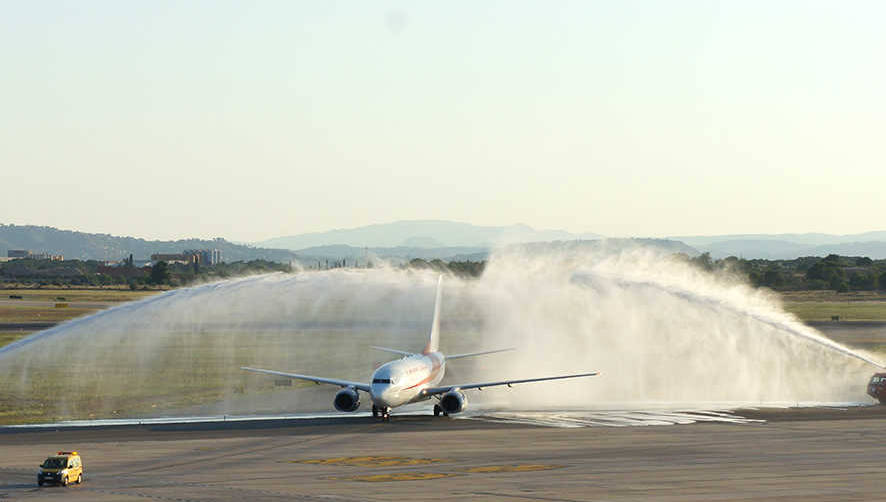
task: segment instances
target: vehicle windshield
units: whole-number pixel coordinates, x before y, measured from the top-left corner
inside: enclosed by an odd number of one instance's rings
[[[372,383],[385,383],[389,384],[392,383],[390,379],[375,378]]]
[[[58,469],[66,467],[67,463],[67,458],[51,457],[52,458],[47,458],[41,466],[42,468]]]

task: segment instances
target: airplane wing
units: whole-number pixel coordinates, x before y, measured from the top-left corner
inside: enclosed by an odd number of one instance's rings
[[[342,387],[352,387],[365,392],[370,392],[370,384],[343,380],[318,377],[271,370],[246,367],[241,367],[242,370],[258,373],[281,376],[289,378],[304,380],[320,384],[321,383],[335,385]]]
[[[371,346],[371,348],[377,350],[387,352],[404,356],[412,356],[417,354],[411,352],[394,349],[383,347],[375,346]]]
[[[446,360],[458,359],[463,358],[496,353],[517,350],[514,348],[504,348],[506,349],[501,349],[472,353],[468,353],[452,355],[446,355],[444,356]]]
[[[422,392],[423,395],[431,395],[442,394],[454,390],[461,390],[478,389],[483,390],[481,388],[505,385],[510,386],[515,384],[555,380],[595,376],[600,373],[596,372],[536,378],[513,380],[506,380],[494,382],[474,383],[425,388]]]

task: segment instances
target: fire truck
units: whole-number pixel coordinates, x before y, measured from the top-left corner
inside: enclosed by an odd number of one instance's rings
[[[882,404],[886,404],[886,373],[876,373],[871,378],[867,387],[867,394],[878,400]]]

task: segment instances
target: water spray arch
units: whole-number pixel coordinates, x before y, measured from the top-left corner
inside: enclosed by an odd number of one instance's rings
[[[643,249],[616,253],[535,252],[494,254],[481,279],[445,279],[441,339],[444,351],[461,352],[516,346],[518,351],[450,363],[447,381],[532,376],[599,369],[604,374],[594,380],[481,392],[471,397],[476,409],[585,409],[606,406],[680,405],[705,402],[747,403],[865,401],[863,384],[877,358],[834,343],[790,317],[772,296],[727,277],[709,274],[656,252]],[[334,388],[275,388],[273,380],[242,374],[240,366],[261,366],[357,380],[364,379],[386,356],[368,350],[370,344],[418,350],[424,342],[433,307],[435,272],[379,268],[255,276],[176,290],[78,319],[30,336],[0,350],[3,402],[36,407],[35,419],[81,418],[211,411],[230,414],[329,410]]]

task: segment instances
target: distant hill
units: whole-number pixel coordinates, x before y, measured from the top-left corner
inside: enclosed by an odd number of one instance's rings
[[[295,251],[298,261],[307,267],[315,266],[318,261],[346,260],[347,264],[352,264],[356,260],[361,266],[371,259],[378,258],[397,264],[403,263],[415,258],[427,260],[439,259],[443,261],[482,261],[488,259],[491,249],[481,247],[450,247],[432,248],[392,247],[388,248],[376,247],[361,248],[344,245],[332,245],[307,248]],[[574,240],[539,242],[512,244],[498,249],[505,254],[510,252],[530,254],[564,251],[587,250],[615,253],[641,247],[650,247],[669,253],[684,253],[690,256],[698,255],[699,251],[681,242],[663,239],[600,239],[596,240]]]
[[[418,257],[427,260],[440,259],[444,261],[462,261],[466,260],[479,261],[486,259],[488,255],[488,249],[479,247],[444,247],[430,248],[401,246],[397,247],[383,247],[361,248],[345,245],[333,245],[329,246],[320,246],[302,249],[295,251],[298,261],[307,266],[315,265],[317,261],[332,260],[345,260],[350,264],[356,261],[361,265],[374,258],[378,258],[395,263],[402,263]]]
[[[255,243],[257,246],[295,250],[301,250],[314,247],[336,245],[346,245],[361,248],[393,248],[398,247],[421,248],[470,247],[489,248],[494,246],[518,243],[581,239],[596,239],[602,237],[595,234],[575,234],[562,230],[537,230],[522,224],[507,226],[479,226],[466,223],[434,220],[415,220],[372,225],[348,229],[342,229],[274,238]]]
[[[191,239],[172,241],[151,241],[130,237],[121,237],[104,234],[96,234],[64,230],[42,226],[0,225],[0,256],[6,257],[8,249],[27,249],[37,252],[45,252],[64,255],[66,259],[120,260],[132,253],[137,260],[148,260],[153,253],[178,253],[188,249],[221,249],[224,261],[231,262],[258,259],[287,263],[294,258],[294,254],[288,250],[258,248],[235,244],[222,239],[209,240]]]
[[[838,235],[813,233],[803,234],[759,234],[704,236],[686,236],[673,238],[684,242],[702,251],[710,252],[713,258],[721,258],[729,256],[736,256],[748,259],[790,259],[803,256],[826,256],[830,254],[838,254],[844,256],[864,256],[874,259],[886,259],[886,231],[877,231],[858,234]]]
[[[607,238],[596,240],[577,240],[527,243],[508,246],[503,252],[511,251],[531,254],[535,253],[580,250],[596,251],[613,254],[625,251],[629,251],[641,248],[649,248],[668,253],[682,253],[692,257],[700,254],[698,250],[679,241],[666,239],[642,238]]]
[[[148,259],[153,253],[177,253],[187,249],[220,249],[227,262],[259,259],[287,263],[295,259],[307,265],[328,259],[363,262],[368,257],[378,257],[396,263],[416,258],[450,261],[484,260],[492,248],[513,247],[531,252],[541,249],[564,248],[572,245],[612,250],[635,246],[652,246],[670,252],[681,252],[693,256],[701,252],[709,252],[715,258],[734,256],[750,259],[791,259],[804,256],[824,256],[831,254],[886,259],[886,231],[846,235],[814,234],[755,234],[677,237],[665,239],[606,239],[594,234],[574,234],[561,230],[535,230],[525,225],[499,226],[481,226],[445,221],[402,221],[358,228],[269,239],[256,246],[233,243],[223,239],[208,240],[194,239],[163,241],[70,231],[43,226],[0,224],[0,256],[6,256],[8,249],[22,249],[63,255],[68,259],[118,260],[133,254],[136,259]]]
[[[826,256],[830,254],[837,254],[843,256],[855,256],[866,257],[877,260],[886,259],[886,240],[882,241],[856,242],[817,246],[813,248],[811,253],[800,255],[803,256]]]
[[[873,231],[856,234],[825,234],[821,233],[783,234],[734,234],[699,236],[670,236],[669,239],[679,240],[693,246],[704,246],[719,242],[732,241],[782,241],[803,244],[807,246],[816,246],[830,244],[839,244],[859,242],[880,241],[886,242],[886,231]]]
[[[714,242],[707,245],[695,245],[701,250],[708,252],[715,258],[721,258],[729,256],[735,256],[750,259],[780,259],[788,257],[793,258],[810,255],[809,250],[814,246],[781,240],[749,239],[737,239],[735,240]]]

